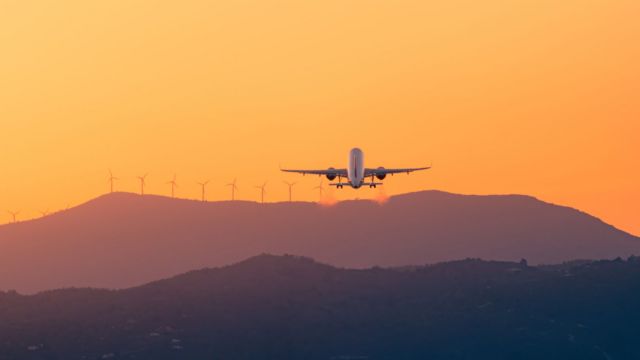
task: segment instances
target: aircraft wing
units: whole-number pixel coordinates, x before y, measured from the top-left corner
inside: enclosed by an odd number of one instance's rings
[[[400,173],[406,173],[408,174],[415,171],[426,170],[431,168],[431,166],[426,167],[410,168],[397,168],[393,169],[379,168],[365,168],[365,177],[370,176],[384,175]]]
[[[347,170],[345,169],[334,169],[312,170],[289,169],[288,169],[282,169],[280,170],[284,172],[299,173],[305,175],[305,174],[320,175],[332,175],[344,177],[347,177]]]

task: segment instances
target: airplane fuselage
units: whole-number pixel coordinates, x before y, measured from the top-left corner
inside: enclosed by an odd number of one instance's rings
[[[349,153],[349,158],[347,171],[349,183],[353,188],[357,189],[361,187],[364,181],[365,170],[364,163],[364,155],[362,150],[358,148],[352,148]]]

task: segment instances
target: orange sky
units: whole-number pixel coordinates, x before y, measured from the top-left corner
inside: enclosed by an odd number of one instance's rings
[[[0,148],[0,223],[11,220],[5,209],[21,209],[21,219],[37,216],[39,210],[55,210],[79,203],[106,192],[108,167],[120,178],[117,190],[138,191],[136,176],[149,171],[147,192],[169,194],[167,182],[177,171],[180,197],[199,197],[197,182],[210,177],[209,200],[229,198],[224,184],[238,176],[239,198],[258,200],[257,184],[269,179],[267,201],[285,200],[287,190],[282,180],[300,180],[293,197],[303,200],[317,199],[317,178],[279,174],[278,165],[310,168],[345,165],[347,152],[353,145],[364,149],[369,166],[413,166],[434,163],[434,170],[410,176],[395,176],[384,184],[387,195],[431,188],[476,194],[521,193],[582,209],[632,233],[640,234],[640,26],[640,1],[529,0],[515,1],[334,0],[316,1],[285,0],[179,1],[6,1],[0,2]],[[345,190],[333,193],[338,199],[375,196],[381,190]]]

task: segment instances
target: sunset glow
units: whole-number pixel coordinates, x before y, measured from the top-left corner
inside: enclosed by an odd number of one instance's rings
[[[0,36],[3,51],[0,60],[0,144],[4,152],[0,159],[0,224],[12,221],[12,210],[23,220],[76,205],[109,191],[109,168],[114,172],[116,191],[140,192],[139,177],[147,173],[145,193],[170,196],[172,175],[177,174],[176,197],[201,199],[201,182],[210,178],[205,197],[210,201],[230,199],[232,190],[225,185],[238,178],[236,199],[258,201],[261,193],[254,187],[267,181],[265,202],[288,200],[288,188],[282,181],[300,181],[292,190],[293,200],[318,201],[318,177],[280,173],[279,167],[307,168],[346,167],[348,150],[357,146],[364,150],[368,167],[434,166],[429,171],[386,178],[383,189],[329,189],[326,183],[325,203],[354,198],[373,198],[383,204],[390,195],[428,189],[468,194],[523,194],[586,211],[623,230],[640,235],[640,21],[640,1],[525,0],[521,1],[321,1],[122,1],[77,1],[4,1],[0,6]]]

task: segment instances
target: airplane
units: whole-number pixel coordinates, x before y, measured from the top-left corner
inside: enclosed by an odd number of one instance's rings
[[[383,182],[376,182],[375,179],[384,180],[387,175],[399,173],[410,173],[416,171],[429,169],[432,167],[407,168],[385,169],[384,167],[372,168],[364,168],[364,154],[362,150],[358,148],[352,148],[349,153],[348,169],[337,169],[330,167],[325,170],[308,170],[286,169],[280,169],[284,172],[299,173],[304,175],[309,174],[322,176],[326,176],[329,181],[333,181],[337,178],[339,182],[328,184],[337,188],[342,188],[345,186],[350,186],[356,190],[363,186],[368,186],[375,189],[378,185],[383,185]],[[370,177],[372,180],[368,182],[364,180]],[[346,182],[342,182],[342,178],[347,178]]]

